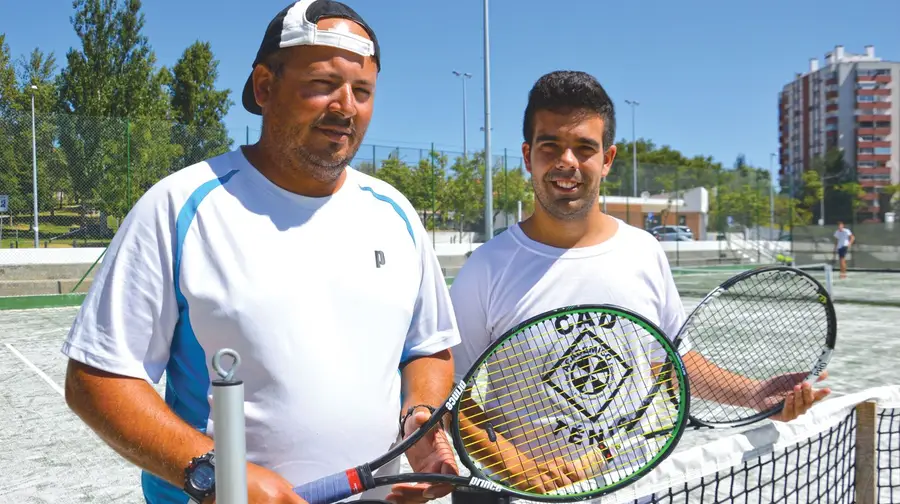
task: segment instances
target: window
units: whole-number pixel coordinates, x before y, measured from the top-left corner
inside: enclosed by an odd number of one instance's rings
[[[891,151],[891,148],[887,147],[878,147],[874,148],[874,154],[877,155],[890,155]]]
[[[875,96],[869,95],[858,95],[857,97],[857,101],[860,102],[874,102],[876,101]]]
[[[858,167],[861,168],[875,168],[876,166],[876,162],[872,161],[862,161],[858,162]]]

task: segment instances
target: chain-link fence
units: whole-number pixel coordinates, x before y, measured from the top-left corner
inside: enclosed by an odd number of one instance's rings
[[[221,129],[206,129],[161,121],[87,117],[62,114],[39,114],[35,116],[33,129],[31,113],[10,112],[0,116],[0,133],[7,141],[0,145],[0,193],[7,205],[0,207],[3,227],[0,248],[106,247],[119,223],[139,197],[156,182],[177,169],[232,149],[232,142]]]
[[[865,214],[859,211],[870,192],[846,181],[817,188],[809,176],[794,188],[794,198],[772,181],[768,171],[746,167],[730,169],[696,159],[679,166],[652,164],[622,156],[615,162],[601,189],[601,206],[608,213],[654,234],[664,245],[674,266],[732,263],[773,263],[789,255],[797,264],[820,263],[833,259],[835,220],[844,220],[858,239],[849,258],[851,266],[877,268],[900,268],[900,231],[884,221],[898,199],[891,194],[881,194],[881,215]],[[0,145],[0,249],[88,249],[97,257],[77,259],[79,272],[41,275],[74,277],[71,284],[57,283],[57,291],[86,287],[81,281],[96,260],[112,238],[120,222],[138,198],[156,182],[176,170],[236,147],[223,128],[201,128],[162,121],[86,117],[60,114],[38,114],[33,121],[29,112],[0,113],[0,135],[7,140]],[[484,152],[463,153],[427,147],[416,148],[363,144],[352,161],[354,168],[387,181],[408,197],[444,255],[464,255],[485,238]],[[532,212],[535,204],[531,182],[521,157],[506,151],[492,155],[492,216],[495,235]],[[21,250],[17,256],[22,263],[47,263],[46,255],[30,258]],[[246,142],[255,142],[259,134],[246,127]],[[826,226],[814,225],[824,209]]]

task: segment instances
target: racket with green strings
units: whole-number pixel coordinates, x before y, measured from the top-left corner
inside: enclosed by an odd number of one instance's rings
[[[406,483],[450,484],[538,502],[572,502],[592,499],[628,486],[647,474],[674,450],[687,424],[690,392],[682,361],[675,347],[655,324],[633,311],[612,305],[579,305],[555,309],[530,318],[503,334],[483,352],[428,421],[376,460],[298,486],[293,490],[311,504],[329,504],[377,487]],[[375,476],[374,471],[400,456],[448,417],[447,432],[468,475],[409,473]]]

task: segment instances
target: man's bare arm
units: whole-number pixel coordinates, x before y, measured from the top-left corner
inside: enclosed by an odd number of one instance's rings
[[[450,350],[444,350],[432,355],[415,358],[404,366],[401,372],[404,395],[403,413],[413,405],[426,404],[436,407],[442,403],[448,396],[453,385],[453,377],[454,369],[452,356]]]
[[[213,440],[190,426],[174,413],[150,384],[144,380],[107,373],[70,359],[67,371],[65,386],[65,396],[68,406],[112,448],[130,462],[160,477],[179,488],[184,486],[184,469],[192,458],[207,452],[215,446]]]

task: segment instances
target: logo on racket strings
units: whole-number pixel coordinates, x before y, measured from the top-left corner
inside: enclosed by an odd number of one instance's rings
[[[631,366],[602,338],[597,335],[597,328],[609,329],[615,326],[617,320],[612,316],[581,313],[577,315],[562,317],[556,320],[555,327],[560,335],[566,336],[578,331],[577,335],[564,353],[543,377],[544,381],[571,406],[577,410],[591,422],[595,422],[606,409],[633,370]]]

